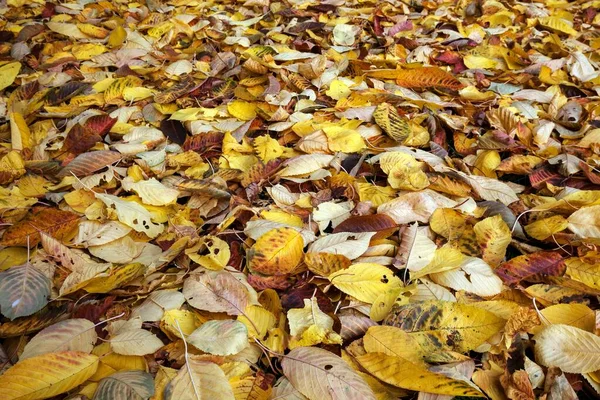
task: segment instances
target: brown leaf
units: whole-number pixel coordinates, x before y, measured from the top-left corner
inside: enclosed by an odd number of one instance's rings
[[[563,257],[559,252],[548,251],[550,252],[540,251],[532,254],[519,256],[512,259],[502,264],[494,271],[506,284],[513,285],[523,280],[537,281],[546,276],[562,276],[566,269]]]
[[[189,93],[193,90],[196,85],[195,81],[191,75],[187,75],[181,79],[181,81],[175,84],[167,89],[156,94],[154,97],[155,102],[160,104],[164,104],[172,102],[181,97]]]
[[[94,146],[98,142],[102,140],[101,136],[91,129],[87,129],[77,123],[69,132],[63,144],[63,150],[70,153],[77,155],[85,152]]]
[[[59,240],[61,240],[71,233],[78,224],[80,216],[74,213],[53,208],[37,206],[33,208],[31,212],[22,220],[16,224],[9,227],[5,232],[0,241],[0,245],[5,246],[9,246],[34,247],[41,241],[40,232],[43,232]]]
[[[368,232],[378,232],[372,239],[381,239],[390,236],[398,226],[393,219],[386,215],[382,214],[374,214],[376,215],[353,216],[343,221],[334,229],[333,233],[344,232],[353,232],[357,233]]]

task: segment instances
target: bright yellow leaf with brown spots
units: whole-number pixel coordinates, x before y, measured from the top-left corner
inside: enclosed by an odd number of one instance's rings
[[[490,266],[494,267],[500,264],[503,260],[506,254],[506,250],[512,239],[511,231],[500,215],[486,218],[474,225],[473,229],[475,233],[478,243],[482,250],[482,257]]]
[[[553,235],[564,230],[568,228],[568,221],[564,217],[560,215],[550,217],[541,219],[536,221],[529,224],[524,227],[526,233],[530,236],[534,238],[539,240],[543,240],[547,239]]]
[[[291,228],[283,227],[268,232],[260,237],[248,252],[249,262],[249,267],[251,271],[266,275],[284,275],[293,271],[302,259],[304,243],[302,236],[297,230]]]

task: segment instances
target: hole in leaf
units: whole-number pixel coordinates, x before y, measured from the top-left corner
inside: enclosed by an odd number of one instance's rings
[[[327,371],[332,369],[333,367],[334,366],[327,364],[329,365],[325,365],[324,367],[325,371],[326,369]]]

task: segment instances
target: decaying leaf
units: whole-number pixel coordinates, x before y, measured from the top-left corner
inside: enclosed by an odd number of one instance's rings
[[[596,363],[600,285],[600,49],[598,1],[344,1],[256,0],[204,2],[146,0],[141,2],[5,0],[0,9],[0,399],[259,400],[396,399],[443,400],[486,396],[492,399],[545,400],[591,398],[600,394],[600,366]]]

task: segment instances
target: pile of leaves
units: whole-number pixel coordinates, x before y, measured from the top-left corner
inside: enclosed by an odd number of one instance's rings
[[[574,399],[600,393],[600,248],[600,18],[598,1],[401,0],[248,0],[45,1],[1,0],[0,17],[0,399],[95,399],[99,400],[436,399],[487,397],[494,399]]]

